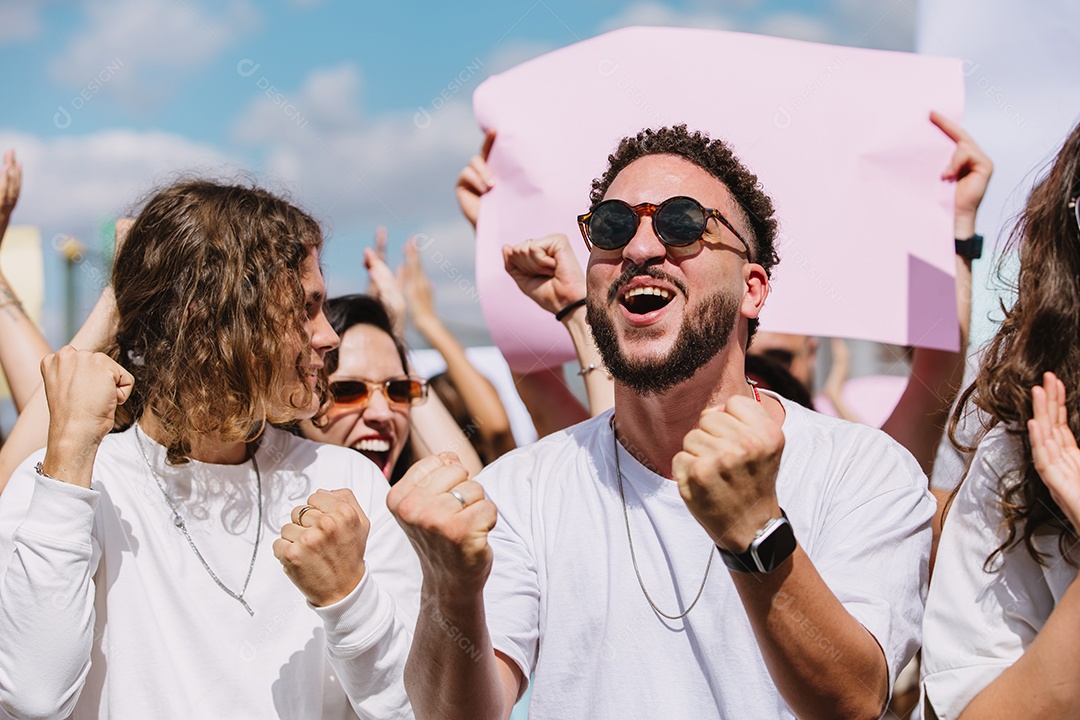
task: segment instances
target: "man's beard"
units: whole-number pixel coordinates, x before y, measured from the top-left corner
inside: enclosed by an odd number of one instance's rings
[[[614,379],[642,395],[661,393],[692,377],[698,370],[712,360],[726,344],[733,330],[738,312],[738,299],[730,293],[721,290],[707,297],[699,308],[686,312],[674,344],[665,357],[639,360],[627,357],[619,346],[618,336],[613,322],[605,311],[602,302],[590,297],[587,303],[587,320],[605,366]]]

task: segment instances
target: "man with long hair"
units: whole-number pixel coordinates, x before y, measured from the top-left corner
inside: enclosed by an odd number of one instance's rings
[[[388,484],[373,465],[348,449],[312,443],[270,425],[317,416],[326,399],[323,358],[339,341],[322,312],[325,288],[317,259],[323,240],[318,224],[302,210],[259,188],[194,180],[177,183],[153,195],[139,214],[116,261],[113,278],[119,329],[107,355],[64,348],[41,363],[50,416],[47,448],[20,466],[0,500],[0,706],[16,717],[188,718],[193,717],[311,718],[412,716],[401,680],[420,580],[414,554],[384,505]]]

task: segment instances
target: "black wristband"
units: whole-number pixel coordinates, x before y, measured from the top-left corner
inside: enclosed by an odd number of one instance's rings
[[[982,235],[975,234],[970,237],[965,239],[955,238],[955,253],[963,258],[972,259],[977,259],[982,256],[983,242],[984,239]]]
[[[586,298],[582,298],[569,304],[555,314],[555,319],[560,322],[568,316],[572,312],[578,308],[586,304]]]

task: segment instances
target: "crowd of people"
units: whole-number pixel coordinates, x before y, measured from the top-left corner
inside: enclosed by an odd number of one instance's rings
[[[502,248],[505,268],[524,294],[566,326],[586,389],[581,402],[557,368],[513,376],[541,440],[517,449],[500,396],[442,322],[414,240],[397,272],[390,267],[384,228],[364,253],[369,292],[329,299],[320,266],[322,227],[295,202],[251,184],[192,177],[155,190],[117,228],[113,277],[75,338],[54,353],[0,274],[0,359],[19,417],[0,450],[0,710],[14,718],[166,717],[507,719],[516,710],[535,718],[922,718],[1069,717],[1080,714],[1080,685],[1071,681],[1080,589],[1075,589],[1080,489],[1080,124],[1032,191],[1011,237],[1020,259],[1017,293],[969,388],[960,388],[968,339],[971,261],[980,255],[974,220],[993,170],[990,160],[958,124],[934,113],[929,120],[956,144],[941,180],[955,184],[959,353],[912,349],[909,386],[880,430],[843,419],[837,373],[825,383],[837,417],[814,411],[815,337],[770,335],[758,321],[783,254],[772,199],[725,142],[679,124],[622,138],[582,203],[579,225],[590,259],[582,269],[565,235],[515,240]],[[498,136],[489,131],[481,151],[461,172],[456,190],[463,214],[475,227],[483,195],[496,183],[486,160]],[[447,362],[444,376],[425,379],[414,370],[403,338],[407,321]],[[947,423],[965,468],[931,489],[926,482]],[[0,177],[0,238],[18,201],[23,169],[9,150]]]

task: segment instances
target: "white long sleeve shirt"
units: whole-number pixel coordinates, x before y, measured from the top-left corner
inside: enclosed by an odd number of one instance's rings
[[[420,568],[415,553],[385,505],[388,483],[373,465],[351,450],[310,442],[272,428],[267,431],[256,454],[262,480],[263,525],[257,558],[245,597],[255,616],[217,586],[178,528],[131,430],[106,437],[97,455],[91,489],[38,477],[33,468],[41,452],[18,469],[0,499],[0,705],[15,718],[297,718],[400,718],[413,716],[401,681],[419,601]],[[294,508],[318,488],[350,488],[372,523],[365,553],[368,572],[352,594],[332,606],[314,609],[286,576],[271,547]],[[199,552],[225,585],[238,593],[251,564],[258,514],[255,474],[251,463],[234,466],[197,463],[165,468],[164,449],[143,435],[140,439],[151,464],[160,472]]]

